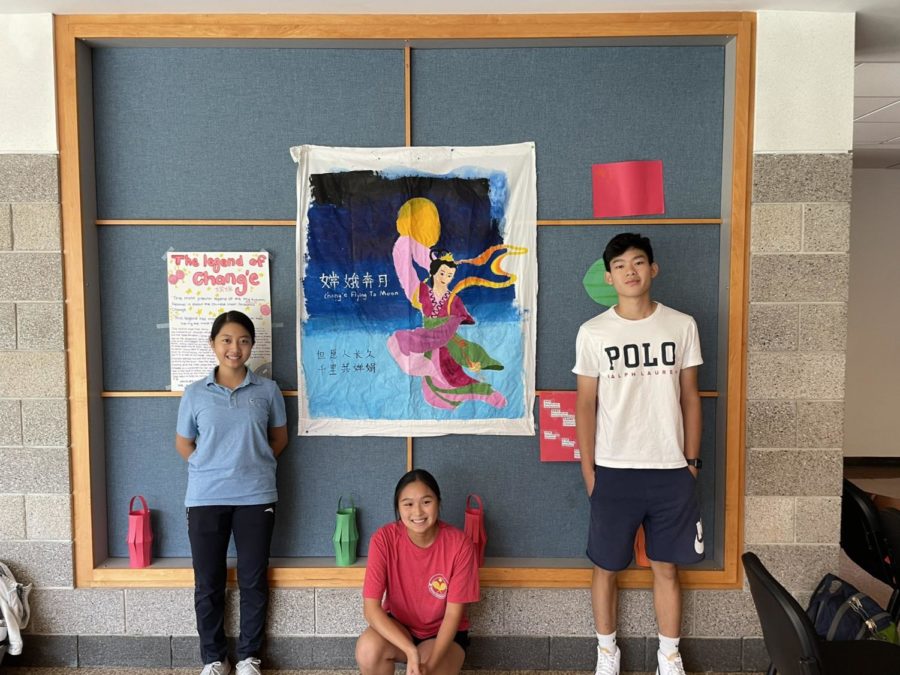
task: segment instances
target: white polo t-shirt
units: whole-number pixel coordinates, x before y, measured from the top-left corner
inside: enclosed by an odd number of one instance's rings
[[[683,451],[683,422],[680,401],[680,374],[682,369],[703,364],[697,328],[693,318],[657,302],[654,312],[643,320],[622,319],[613,307],[580,326],[576,341],[576,362],[572,372],[579,375],[598,378],[598,404],[595,449],[595,464],[612,468],[643,468],[666,469],[686,467]]]

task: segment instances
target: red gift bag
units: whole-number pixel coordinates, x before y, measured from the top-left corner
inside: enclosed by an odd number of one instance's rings
[[[149,566],[151,562],[151,550],[153,537],[151,527],[150,510],[143,496],[132,496],[129,507],[127,542],[131,568],[141,568]],[[138,510],[133,509],[135,498],[140,500],[142,508]]]
[[[466,499],[466,503],[464,525],[464,532],[475,544],[478,557],[478,563],[479,567],[483,566],[485,554],[485,548],[487,539],[484,522],[484,511],[481,497],[475,494],[469,494]],[[472,499],[477,503],[475,507],[471,506]]]

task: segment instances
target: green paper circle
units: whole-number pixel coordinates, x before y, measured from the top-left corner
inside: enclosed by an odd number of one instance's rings
[[[597,303],[606,307],[611,307],[618,303],[618,295],[614,288],[605,282],[605,266],[602,258],[591,265],[583,279],[583,285],[589,297]]]

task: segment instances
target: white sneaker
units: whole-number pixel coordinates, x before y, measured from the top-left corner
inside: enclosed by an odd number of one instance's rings
[[[657,652],[658,666],[656,671],[656,675],[685,675],[685,672],[680,654],[678,651],[667,657],[659,651]]]
[[[259,658],[249,657],[236,663],[236,675],[261,675],[261,671],[260,666],[261,662]]]
[[[595,675],[619,675],[620,669],[620,664],[621,652],[617,645],[613,652],[601,647],[598,644],[597,651],[597,665],[595,669]]]
[[[232,670],[231,666],[227,658],[223,662],[217,661],[204,665],[200,675],[229,675]]]

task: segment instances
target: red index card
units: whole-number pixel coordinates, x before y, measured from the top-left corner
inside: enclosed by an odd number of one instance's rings
[[[663,182],[663,165],[661,160],[647,160],[597,164],[592,165],[593,205],[593,214],[595,218],[605,218],[644,215],[657,215],[665,213]]]
[[[540,461],[544,462],[567,461],[580,461],[580,455],[576,438],[575,415],[576,391],[541,391],[539,397]]]

